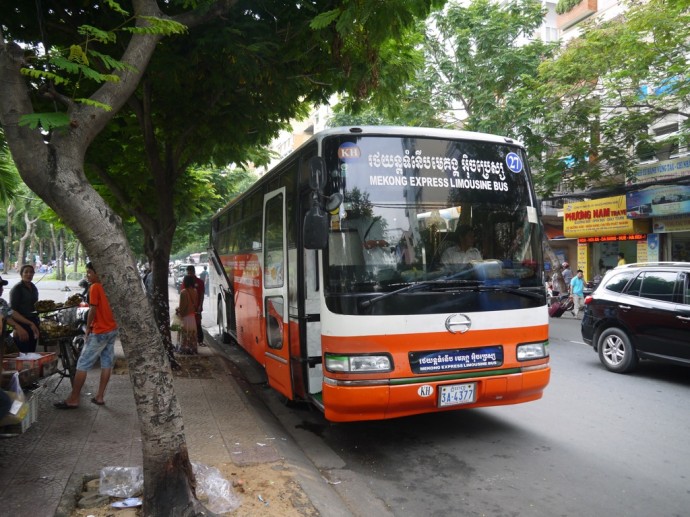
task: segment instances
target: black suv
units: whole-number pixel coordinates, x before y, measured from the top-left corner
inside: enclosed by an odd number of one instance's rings
[[[585,309],[581,325],[582,339],[596,350],[603,365],[612,372],[622,373],[632,371],[640,359],[649,359],[690,366],[690,263],[662,262],[628,264],[609,271],[594,292],[585,298]]]

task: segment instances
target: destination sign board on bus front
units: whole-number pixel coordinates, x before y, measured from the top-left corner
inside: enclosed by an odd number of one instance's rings
[[[474,349],[462,349],[416,352],[409,352],[410,367],[413,372],[419,374],[426,373],[424,374],[482,368],[491,368],[503,365],[503,346],[491,346]]]
[[[352,143],[348,142],[341,145],[338,151],[338,157],[345,163],[343,171],[347,171],[347,164],[365,161],[369,169],[369,186],[384,187],[389,186],[434,188],[447,189],[452,188],[508,192],[510,184],[505,180],[508,173],[521,173],[524,169],[522,159],[515,153],[507,153],[505,161],[477,159],[465,153],[460,155],[460,159],[437,155],[424,155],[422,150],[411,151],[405,150],[403,154],[396,154],[377,152],[363,155],[359,147]],[[410,175],[409,171],[415,171],[417,175]]]

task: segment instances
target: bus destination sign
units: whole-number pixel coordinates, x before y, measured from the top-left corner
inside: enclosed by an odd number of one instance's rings
[[[470,369],[489,368],[500,366],[503,364],[503,346],[492,346],[468,349],[442,350],[438,351],[410,352],[409,355],[410,365],[413,372],[419,374],[424,374],[466,370]]]

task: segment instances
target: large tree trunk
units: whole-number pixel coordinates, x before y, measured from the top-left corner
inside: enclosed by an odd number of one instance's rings
[[[154,313],[154,317],[157,324],[167,353],[173,369],[181,367],[174,357],[174,346],[172,340],[170,328],[170,309],[168,289],[169,274],[168,276],[171,241],[169,246],[160,246],[151,250],[148,255],[151,268],[151,273],[153,280],[153,286],[151,302]]]
[[[141,429],[144,464],[144,514],[148,516],[177,515],[209,515],[195,498],[195,482],[188,456],[180,407],[175,395],[172,374],[163,343],[140,280],[133,254],[128,244],[120,219],[88,182],[83,170],[85,149],[111,117],[98,109],[82,105],[71,105],[69,111],[72,122],[69,127],[46,135],[19,124],[20,115],[33,113],[25,81],[19,71],[23,63],[23,50],[14,43],[6,44],[0,29],[0,121],[18,170],[24,182],[50,206],[81,241],[100,276],[120,329],[120,338],[127,360]],[[117,111],[133,91],[159,38],[148,35],[134,35],[123,59],[133,65],[132,69],[120,73],[121,79],[117,85],[107,84],[92,98],[110,105]],[[138,10],[138,14],[156,14],[155,3],[140,1],[134,5],[150,8],[147,12]]]
[[[145,481],[145,515],[191,515],[197,503],[194,497],[194,479],[191,473],[180,408],[174,392],[173,378],[160,335],[141,284],[134,257],[128,245],[120,219],[86,181],[79,162],[79,153],[65,142],[53,156],[51,161],[38,160],[30,146],[20,144],[13,147],[13,155],[33,153],[32,166],[23,176],[31,188],[39,194],[72,229],[86,248],[103,283],[120,329],[120,337],[127,360],[143,438]],[[80,203],[72,203],[71,199],[80,199]],[[51,182],[45,182],[45,178],[52,178]]]

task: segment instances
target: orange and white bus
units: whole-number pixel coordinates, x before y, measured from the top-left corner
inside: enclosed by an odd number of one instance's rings
[[[219,328],[224,339],[233,339],[265,368],[269,384],[289,399],[306,400],[320,407],[331,422],[382,419],[449,410],[520,403],[540,399],[550,377],[547,309],[543,267],[540,215],[523,146],[510,138],[450,130],[392,127],[350,127],[319,132],[212,218],[210,299],[217,304]]]

